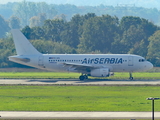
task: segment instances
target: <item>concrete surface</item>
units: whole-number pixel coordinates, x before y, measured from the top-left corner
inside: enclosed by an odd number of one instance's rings
[[[152,118],[152,116],[151,112],[16,112],[6,111],[6,112],[0,111],[1,119],[148,119]],[[156,119],[160,119],[160,112],[155,112],[155,117]]]

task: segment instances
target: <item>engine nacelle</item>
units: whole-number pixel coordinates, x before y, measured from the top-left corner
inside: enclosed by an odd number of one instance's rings
[[[99,69],[95,69],[91,71],[90,75],[93,77],[109,77],[110,75],[109,69],[107,68],[101,68]]]

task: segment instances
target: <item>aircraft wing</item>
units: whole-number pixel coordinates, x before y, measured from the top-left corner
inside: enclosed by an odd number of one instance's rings
[[[82,64],[72,63],[68,63],[64,62],[66,63],[60,63],[63,64],[65,66],[69,66],[73,68],[75,68],[75,70],[80,71],[89,72],[94,69],[98,68],[98,67],[86,64]]]

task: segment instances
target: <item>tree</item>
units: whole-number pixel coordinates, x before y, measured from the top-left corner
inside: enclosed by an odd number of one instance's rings
[[[80,43],[79,37],[81,36],[81,31],[82,31],[81,27],[82,27],[84,20],[83,22],[83,17],[78,14],[74,16],[73,16],[70,22],[66,23],[65,21],[65,24],[64,29],[60,35],[61,37],[61,39],[63,43],[72,47],[77,48],[79,43]]]
[[[22,30],[22,32],[25,36],[27,39],[31,39],[32,37],[32,30],[29,26],[25,26]]]
[[[44,22],[47,18],[46,13],[41,13],[38,15],[39,21],[39,26],[43,26]]]
[[[158,26],[154,25],[152,22],[150,22],[148,20],[143,18],[141,19],[142,22],[141,23],[140,25],[143,29],[145,33],[145,36],[146,36],[147,40],[146,41],[149,42],[147,41],[149,36],[149,37],[155,33],[155,31],[157,31],[158,29],[160,29]]]
[[[44,29],[45,33],[44,37],[46,40],[50,40],[56,42],[61,42],[60,35],[61,33],[64,29],[64,21],[62,20],[57,19],[53,20],[49,20],[51,19],[45,21],[43,26],[41,27]]]
[[[66,17],[66,15],[64,14],[60,14],[62,15],[57,15],[53,18],[55,19],[64,20],[62,21],[67,22]]]
[[[109,53],[111,50],[111,45],[114,40],[115,35],[117,34],[118,26],[118,19],[116,17],[112,17],[108,15],[105,15],[101,17],[92,17],[84,22],[83,27],[82,25],[83,32],[80,39],[80,44],[78,46],[80,51],[84,53],[86,52],[90,52],[98,50],[102,53]]]
[[[57,13],[57,12],[53,4],[50,4],[50,5],[44,2],[39,2],[35,5],[38,6],[36,8],[38,12],[38,14],[40,14],[44,15],[45,13],[45,18],[48,19],[53,19],[55,15],[56,17]],[[44,17],[44,16],[43,15],[43,17]]]
[[[67,45],[61,43],[55,42],[54,41],[54,45],[53,52],[55,54],[76,54],[77,53],[75,49]]]
[[[120,35],[122,35],[121,37],[120,44],[122,49],[120,51],[123,53],[127,53],[137,54],[146,57],[147,55],[147,47],[149,43],[148,41],[148,37],[152,35],[158,28],[157,26],[156,26],[152,23],[145,19],[137,17],[130,16],[126,16],[125,18],[124,16],[120,22],[120,27],[121,31]]]
[[[74,49],[67,45],[60,43],[51,41],[39,40],[33,40],[31,41],[37,50],[42,53],[47,54],[62,54],[69,53],[67,54],[72,53],[76,53],[76,51]]]
[[[38,16],[34,16],[32,17],[31,17],[29,21],[30,21],[30,25],[29,25],[31,28],[37,26],[39,26],[39,20]]]
[[[136,26],[132,25],[128,30],[124,31],[121,42],[123,45],[123,53],[125,53],[129,52],[132,48],[132,53],[134,50],[133,49],[137,48],[138,47],[134,47],[140,44],[141,40],[143,40],[145,35],[144,31],[143,30],[140,26]],[[145,51],[147,49],[146,47]]]
[[[10,29],[8,24],[0,14],[0,38],[1,38],[5,37],[6,31],[7,33]]]
[[[147,58],[156,66],[160,66],[160,30],[158,30],[158,31],[154,33],[150,38],[149,36],[149,42],[148,51]]]
[[[36,40],[37,38],[37,40],[42,39],[44,39],[45,31],[41,28],[43,27],[35,27],[31,28],[32,30],[31,38],[32,40]]]
[[[11,36],[8,36],[8,38],[2,39],[0,39],[0,53],[1,51],[0,60],[0,67],[6,67],[11,66],[15,63],[13,63],[8,60],[8,56],[10,56],[14,54],[15,54],[15,49],[12,38]]]
[[[36,12],[35,8],[36,9],[37,8],[33,7],[32,8],[31,10],[29,7],[29,5],[32,5],[28,3],[30,2],[27,2],[24,0],[23,1],[18,3],[14,10],[14,15],[20,18],[21,18],[21,24],[22,26],[29,25],[29,20],[31,16],[35,16],[32,14]]]
[[[44,14],[38,14],[40,15],[31,17],[29,21],[30,21],[30,25],[28,26],[32,27],[30,28],[38,26],[42,26],[44,22],[46,19],[46,15]]]
[[[135,43],[131,49],[130,49],[129,53],[139,55],[145,57],[147,56],[147,52],[148,50],[146,45],[143,39],[140,41]]]
[[[53,53],[54,43],[52,41],[38,40],[33,40],[31,41],[32,43],[38,51],[44,54],[49,54]]]
[[[20,19],[19,18],[15,16],[11,16],[11,18],[9,20],[9,24],[10,28],[15,29],[20,29]]]
[[[135,26],[136,27],[141,24],[142,21],[141,20],[139,17],[130,16],[126,16],[122,18],[120,22],[120,28],[124,31],[128,30],[130,27],[131,26]]]
[[[19,17],[20,19],[21,17],[22,22],[21,20],[22,27],[28,25],[29,25],[29,19],[34,16],[38,16],[40,14],[44,14],[44,13],[46,14],[46,18],[50,19],[54,19],[52,18],[57,14],[56,10],[55,10],[53,5],[49,5],[44,2],[37,3],[31,2],[27,2],[26,0],[22,0],[24,1],[18,3],[14,10],[14,15]],[[43,18],[41,19],[40,17],[40,22]]]

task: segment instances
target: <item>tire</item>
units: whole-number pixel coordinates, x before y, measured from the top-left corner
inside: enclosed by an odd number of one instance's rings
[[[79,78],[80,80],[84,80],[85,78],[85,76],[80,76]]]
[[[131,80],[133,80],[133,77],[128,78]]]
[[[84,75],[85,79],[88,79],[88,76],[86,75]]]

